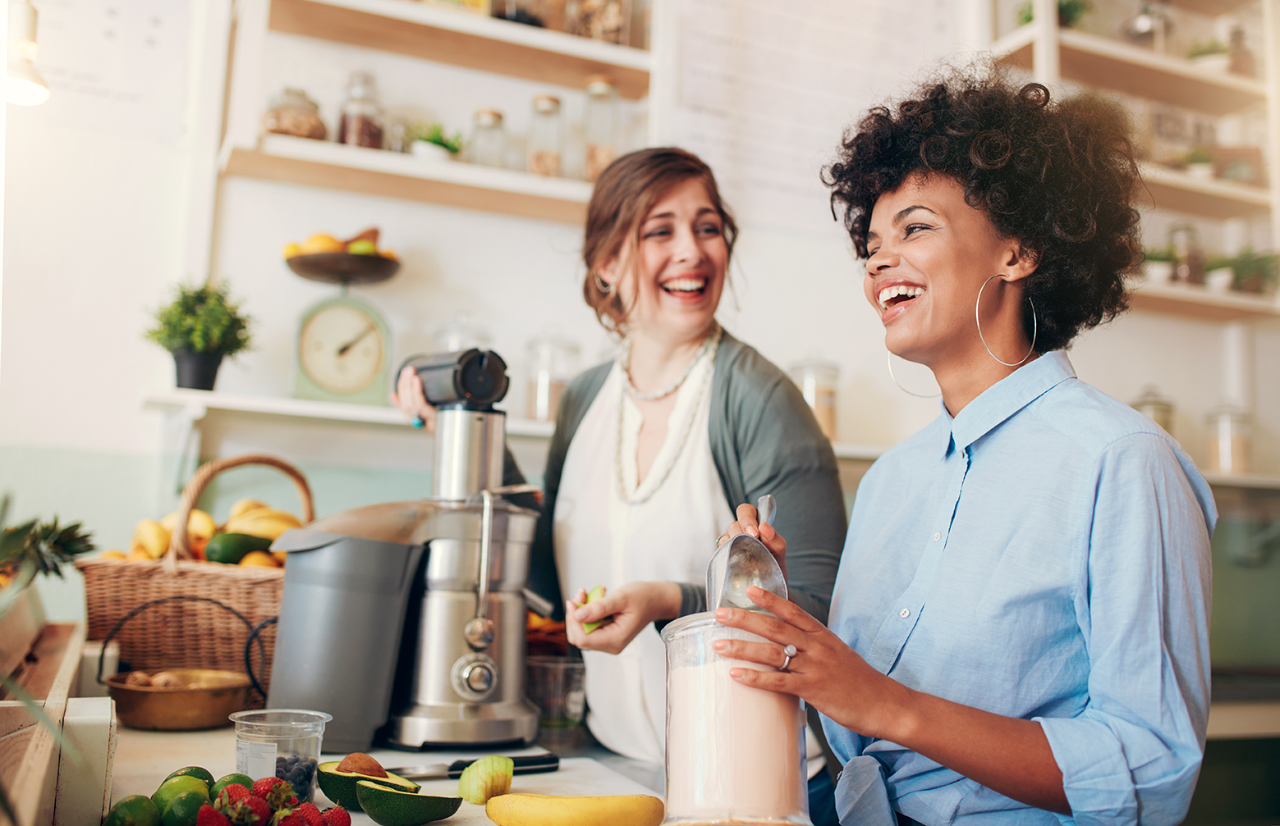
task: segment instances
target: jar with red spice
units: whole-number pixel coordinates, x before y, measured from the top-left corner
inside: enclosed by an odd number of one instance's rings
[[[351,74],[347,90],[347,96],[342,106],[337,140],[341,143],[375,149],[382,149],[384,145],[385,127],[384,115],[378,101],[375,79],[369,73],[356,71]]]

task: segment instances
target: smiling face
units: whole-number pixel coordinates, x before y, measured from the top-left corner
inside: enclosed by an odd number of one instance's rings
[[[675,185],[659,198],[641,223],[635,249],[616,256],[601,271],[601,278],[610,283],[616,283],[626,305],[626,325],[632,333],[658,336],[678,341],[702,337],[712,324],[724,286],[729,253],[724,234],[723,221],[701,181],[691,178]]]
[[[982,329],[989,346],[1005,360],[1017,360],[1029,346],[1021,322],[1022,291],[1018,282],[1035,270],[1033,264],[1021,253],[1018,241],[1000,237],[985,213],[966,204],[961,184],[949,176],[914,173],[895,191],[882,194],[873,208],[867,240],[868,254],[864,292],[886,328],[886,347],[899,357],[930,366],[941,383],[948,368],[966,368],[992,361],[979,339],[975,322],[975,303],[984,281],[999,273],[1008,277],[990,282],[982,293]]]

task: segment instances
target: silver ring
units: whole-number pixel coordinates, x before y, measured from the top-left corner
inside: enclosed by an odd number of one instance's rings
[[[788,644],[783,648],[784,658],[784,662],[778,671],[787,671],[789,664],[794,656],[796,656],[798,652],[794,645]]]

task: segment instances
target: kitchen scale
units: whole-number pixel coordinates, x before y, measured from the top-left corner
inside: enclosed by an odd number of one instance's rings
[[[386,405],[389,390],[390,334],[385,319],[374,306],[347,293],[351,284],[370,284],[387,280],[399,270],[399,260],[382,256],[334,252],[293,256],[285,260],[291,270],[305,279],[340,285],[340,295],[317,302],[305,310],[300,320],[295,351],[295,398],[374,405]]]

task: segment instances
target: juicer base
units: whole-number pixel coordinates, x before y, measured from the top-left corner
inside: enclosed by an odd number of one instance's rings
[[[445,705],[416,705],[390,718],[382,731],[382,740],[392,748],[417,750],[424,747],[451,745],[478,745],[513,742],[529,745],[537,738],[539,711],[528,699],[513,703],[455,704]]]

